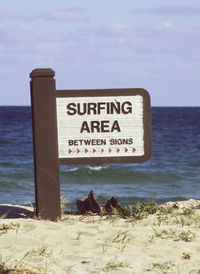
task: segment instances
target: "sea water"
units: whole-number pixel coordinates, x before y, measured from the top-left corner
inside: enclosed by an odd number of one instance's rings
[[[190,198],[200,199],[200,107],[152,107],[152,138],[153,146],[152,157],[148,162],[135,164],[115,164],[93,165],[66,165],[60,166],[60,175],[61,193],[67,198],[68,202],[69,208],[74,209],[76,199],[80,199],[86,197],[89,191],[92,189],[99,203],[104,203],[109,197],[113,196],[117,198],[122,206],[147,200],[154,200],[161,203],[171,200],[182,200]],[[32,136],[31,107],[2,106],[0,109],[0,204],[5,203],[26,205],[35,202],[33,151]]]

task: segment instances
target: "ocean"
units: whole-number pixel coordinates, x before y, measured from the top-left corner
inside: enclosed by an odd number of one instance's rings
[[[106,199],[112,196],[116,197],[122,206],[148,200],[154,200],[159,203],[170,201],[184,200],[189,198],[200,199],[200,107],[152,107],[152,137],[153,147],[152,156],[150,160],[144,163],[132,164],[77,165],[66,165],[60,166],[60,177],[61,193],[68,201],[68,210],[75,210],[75,205],[76,199],[81,199],[87,196],[90,190],[93,190],[95,197],[100,204],[105,203]],[[25,205],[34,204],[35,200],[33,156],[31,109],[30,107],[16,106],[2,106],[0,109],[0,204],[7,203],[12,204]]]

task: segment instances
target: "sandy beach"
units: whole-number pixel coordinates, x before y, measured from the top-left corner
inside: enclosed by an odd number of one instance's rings
[[[200,201],[191,199],[183,202],[169,202],[164,206],[173,208],[172,212],[158,212],[141,220],[127,219],[120,218],[116,216],[102,216],[92,215],[88,216],[74,215],[64,215],[61,221],[55,222],[30,218],[23,218],[28,214],[31,209],[8,205],[0,205],[1,218],[0,221],[0,264],[2,269],[11,269],[22,270],[25,272],[6,272],[9,273],[72,273],[70,274],[98,273],[192,273],[190,274],[200,273]]]

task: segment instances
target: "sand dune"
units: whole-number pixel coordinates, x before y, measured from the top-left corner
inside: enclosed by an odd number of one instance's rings
[[[141,220],[125,219],[111,216],[93,216],[67,215],[60,221],[54,222],[29,218],[20,218],[27,214],[28,208],[22,208],[17,206],[1,205],[0,208],[1,215],[10,209],[8,217],[0,220],[0,255],[5,268],[14,268],[27,270],[37,273],[72,273],[70,274],[98,273],[192,273],[190,274],[200,273],[200,201],[190,199],[187,201],[167,204],[175,209],[170,213],[158,213],[151,215]],[[23,210],[20,214],[20,208]]]

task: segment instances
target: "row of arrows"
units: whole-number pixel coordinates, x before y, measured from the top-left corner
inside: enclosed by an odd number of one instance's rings
[[[95,153],[98,151],[94,148],[91,150],[87,149],[87,148],[82,151],[79,148],[74,150],[70,149],[68,151],[69,154],[73,153],[77,153],[77,154],[82,152],[84,153],[88,153],[90,152]],[[132,149],[124,148],[117,148],[116,150],[118,153],[121,152],[129,152],[127,151],[135,152],[136,150],[136,148],[130,148]],[[115,151],[114,149],[110,148],[108,150],[109,154],[110,153]],[[103,148],[102,147],[100,151],[101,153],[105,152],[105,149]]]

